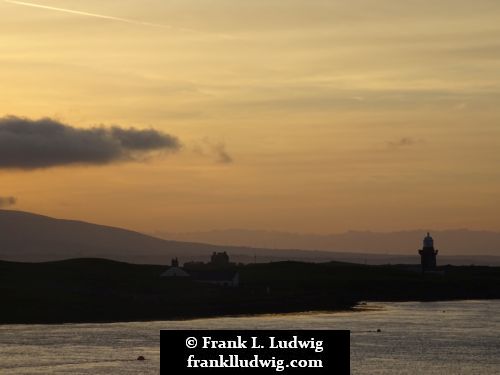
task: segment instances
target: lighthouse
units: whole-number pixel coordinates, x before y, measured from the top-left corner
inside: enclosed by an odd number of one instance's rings
[[[418,251],[421,257],[421,261],[422,271],[423,272],[430,270],[434,270],[436,267],[436,256],[438,252],[434,247],[434,241],[429,232],[428,232],[426,236],[423,241],[423,248]]]

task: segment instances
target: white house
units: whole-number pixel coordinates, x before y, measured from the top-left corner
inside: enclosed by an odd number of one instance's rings
[[[190,277],[190,275],[185,271],[178,267],[170,267],[170,268],[163,272],[160,276],[161,277]]]
[[[160,275],[160,277],[190,277],[190,274],[189,274],[185,271],[179,267],[179,263],[177,258],[173,258],[171,263],[171,267],[169,268]]]
[[[174,258],[169,268],[160,275],[160,277],[170,277],[168,278],[177,277],[190,278],[196,282],[212,284],[227,287],[238,287],[240,280],[239,272],[234,269],[218,269],[208,268],[195,269],[187,268],[186,270],[179,267],[179,263],[177,258]],[[226,253],[219,253],[224,255],[224,258],[228,258]]]

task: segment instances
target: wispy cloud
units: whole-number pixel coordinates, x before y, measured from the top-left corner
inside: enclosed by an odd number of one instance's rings
[[[216,163],[225,164],[231,164],[234,160],[233,158],[227,150],[225,143],[221,141],[219,142],[214,142],[207,137],[203,139],[202,144],[195,144],[194,151],[200,155],[213,157]]]
[[[123,22],[131,24],[153,27],[172,29],[174,29],[172,25],[159,24],[124,18],[112,16],[80,11],[64,8],[54,7],[41,4],[26,2],[11,0],[3,0],[4,2],[17,5],[37,8],[55,11],[73,14],[83,16],[104,19],[114,21]],[[181,29],[187,31],[192,31],[187,29]]]
[[[387,142],[388,147],[391,148],[395,148],[410,147],[422,142],[421,140],[417,140],[413,138],[409,137],[403,137],[399,139],[400,140]]]
[[[223,40],[227,40],[240,39],[232,35],[223,34],[217,33],[209,33],[202,31],[184,27],[179,27],[162,23],[161,24],[137,20],[95,13],[76,10],[65,8],[54,7],[37,3],[26,2],[13,0],[3,0],[3,2],[16,5],[60,12],[87,17],[97,18],[112,21],[121,22],[136,25],[150,27],[167,29],[184,33],[191,35],[196,35],[206,37],[211,37]]]
[[[221,142],[211,146],[214,153],[216,156],[216,161],[219,163],[225,164],[232,163],[233,159],[231,155],[227,152],[226,147],[224,143]]]

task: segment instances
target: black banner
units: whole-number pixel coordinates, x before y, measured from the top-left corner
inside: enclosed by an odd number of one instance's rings
[[[330,330],[220,330],[216,331],[208,330],[161,330],[161,374],[273,374],[344,375],[350,375],[350,331]]]

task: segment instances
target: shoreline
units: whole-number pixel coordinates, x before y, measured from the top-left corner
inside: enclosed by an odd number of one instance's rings
[[[424,299],[377,300],[361,301],[348,308],[342,308],[327,310],[323,309],[315,310],[278,311],[274,312],[252,313],[222,314],[212,314],[167,318],[161,319],[101,320],[67,321],[56,322],[52,321],[4,323],[0,323],[0,327],[25,326],[57,326],[76,325],[99,324],[143,323],[154,322],[173,322],[177,321],[181,322],[225,318],[252,318],[267,317],[287,315],[331,314],[352,312],[353,313],[361,313],[370,311],[381,310],[374,307],[369,307],[370,304],[383,303],[405,303],[418,302],[422,303],[441,302],[456,302],[479,301],[498,301],[500,298],[451,298],[447,299]]]

